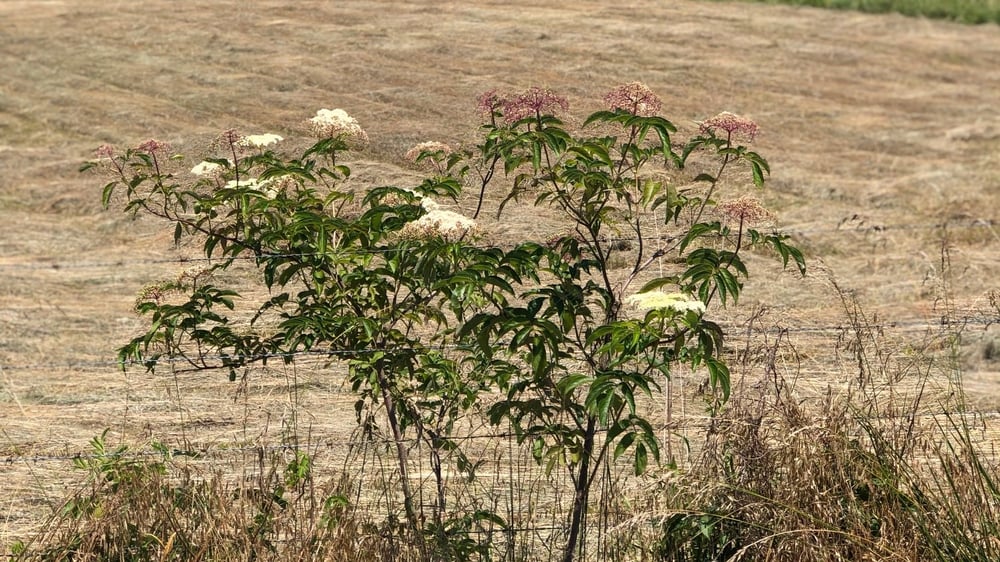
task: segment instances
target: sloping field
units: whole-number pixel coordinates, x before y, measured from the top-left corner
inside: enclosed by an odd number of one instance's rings
[[[663,97],[666,115],[687,132],[723,109],[753,117],[763,129],[756,148],[770,160],[773,175],[762,197],[810,259],[807,278],[778,271],[761,259],[739,308],[723,313],[734,325],[759,312],[765,326],[789,329],[804,394],[839,388],[857,374],[837,340],[846,321],[842,296],[853,296],[880,326],[879,337],[899,348],[932,344],[944,320],[965,327],[959,350],[971,402],[988,413],[997,411],[1000,341],[989,296],[1000,284],[1000,28],[757,4],[642,0],[620,7],[601,1],[547,2],[139,2],[6,0],[0,4],[0,480],[7,491],[0,506],[0,545],[37,527],[72,481],[69,458],[106,427],[116,438],[232,448],[274,441],[294,413],[319,442],[343,440],[353,426],[352,400],[319,362],[292,370],[275,369],[235,385],[219,375],[122,374],[114,364],[115,350],[143,326],[131,311],[136,292],[147,282],[177,275],[197,248],[173,248],[165,226],[99,208],[101,179],[76,172],[102,142],[127,147],[153,137],[187,149],[227,128],[302,137],[301,123],[321,107],[345,109],[367,129],[373,145],[352,164],[358,181],[380,184],[414,179],[401,155],[424,140],[468,141],[476,130],[475,97],[489,88],[549,87],[568,96],[577,119],[598,108],[601,95],[619,83],[641,80]],[[535,214],[525,213],[484,225],[501,237],[540,227]],[[680,384],[678,401],[695,391]]]

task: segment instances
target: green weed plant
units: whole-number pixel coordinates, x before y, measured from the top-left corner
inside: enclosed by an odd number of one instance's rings
[[[810,6],[833,9],[852,10],[875,13],[899,13],[903,15],[952,20],[969,24],[983,24],[987,23],[1000,24],[1000,1],[996,0],[753,0],[761,2]]]

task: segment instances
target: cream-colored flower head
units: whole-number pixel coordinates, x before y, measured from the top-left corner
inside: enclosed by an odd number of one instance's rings
[[[228,181],[224,187],[225,189],[247,188],[262,192],[266,198],[272,199],[277,196],[277,191],[274,187],[274,179],[269,179],[259,180],[255,178],[241,178],[239,181],[233,180]]]
[[[256,148],[263,148],[284,140],[280,135],[269,133],[264,134],[244,136],[240,138],[239,145],[243,147]]]
[[[633,294],[626,298],[626,303],[639,310],[667,309],[682,313],[690,311],[702,314],[707,310],[703,302],[681,292],[667,293],[660,291],[650,291],[642,293]]]
[[[729,220],[736,223],[749,226],[763,224],[772,221],[775,217],[763,206],[759,200],[751,196],[742,196],[736,199],[723,202],[719,204],[717,208],[720,213]]]
[[[256,189],[261,189],[273,180],[267,179],[263,180],[259,180],[255,178],[241,178],[239,181],[235,180],[231,180],[226,183],[225,188],[230,189],[241,187]]]
[[[438,210],[442,210],[440,204],[433,200],[427,197],[421,197],[419,200],[420,205],[426,210],[430,213]]]
[[[190,173],[197,176],[217,176],[221,175],[223,171],[223,167],[217,163],[202,161],[191,169]]]
[[[346,111],[339,109],[319,109],[315,116],[308,121],[310,130],[315,137],[322,139],[339,137],[352,148],[362,148],[368,144],[369,139],[367,134],[361,127],[355,118],[351,117]]]
[[[476,231],[476,224],[473,220],[458,213],[441,208],[435,201],[423,197],[421,204],[428,212],[416,220],[406,225],[400,233],[402,237],[410,239],[423,239],[439,237],[454,241]]]
[[[398,189],[409,194],[412,194],[412,198],[396,193],[390,193],[386,195],[381,199],[381,203],[385,205],[393,206],[413,204],[422,204],[422,198],[412,189],[404,187],[399,187]]]
[[[444,143],[436,141],[427,141],[418,144],[409,149],[405,155],[406,159],[415,163],[422,153],[439,154],[443,157],[449,156],[453,151],[451,147]]]

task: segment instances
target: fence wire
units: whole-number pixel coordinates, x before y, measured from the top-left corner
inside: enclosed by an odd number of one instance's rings
[[[192,358],[185,356],[162,356],[143,360],[104,360],[59,362],[43,361],[32,363],[10,363],[0,362],[0,371],[73,370],[92,370],[153,367],[161,365],[189,364]],[[442,351],[459,348],[455,345],[418,349],[410,347],[347,349],[322,349],[242,355],[200,354],[196,357],[200,361],[218,361],[255,362],[273,360],[287,361],[302,358],[330,358],[379,352],[410,352],[431,349]],[[935,320],[915,317],[864,323],[863,328],[870,331],[927,331],[974,326],[986,329],[1000,322],[1000,316],[991,316],[984,314],[952,316],[944,314]],[[835,323],[804,326],[784,326],[754,327],[752,334],[762,336],[784,334],[839,334],[856,328],[848,322]],[[745,326],[720,324],[730,339],[739,340],[745,336]],[[205,366],[198,370],[228,369],[229,365]]]
[[[50,270],[54,271],[78,269],[107,269],[140,266],[174,264],[178,265],[220,262],[229,260],[244,261],[264,261],[270,259],[283,259],[299,257],[316,257],[319,253],[272,253],[259,256],[154,258],[130,260],[74,261],[68,262],[38,260],[36,256],[7,256],[7,263],[0,263],[0,271],[11,270]],[[891,232],[928,231],[947,229],[990,229],[1000,242],[1000,236],[994,229],[1000,226],[1000,222],[990,219],[976,219],[958,222],[954,221],[936,223],[854,224],[853,219],[846,219],[834,225],[804,226],[784,226],[776,232],[791,235],[832,234],[883,234]],[[646,241],[674,242],[680,237],[664,235],[644,237]],[[610,243],[621,242],[638,242],[636,237],[610,237],[603,240]],[[374,254],[397,251],[392,249],[372,249],[367,251]],[[16,261],[23,257],[25,261]]]
[[[394,445],[397,440],[382,438],[354,438],[329,442],[320,435],[312,435],[309,443],[202,448],[130,449],[118,453],[98,454],[90,452],[31,455],[11,454],[0,456],[0,466],[8,467],[81,462],[113,458],[136,461],[164,458],[180,458],[208,461],[302,450],[321,451]],[[22,270],[118,269],[140,266],[222,262],[229,258],[164,258],[158,259],[61,262],[32,261],[0,263],[0,272]],[[165,356],[148,361],[128,361],[106,360],[61,362],[51,361],[17,364],[0,362],[0,372],[21,372],[38,370],[71,371],[148,367],[152,365],[174,365],[188,362],[187,357]],[[870,225],[864,226],[839,225],[824,227],[786,227],[783,232],[794,235],[827,234],[882,234],[895,231],[937,230],[951,228],[986,228],[994,232],[995,222],[991,220],[962,223]],[[968,326],[988,328],[1000,319],[986,315],[963,314],[958,316],[944,315],[936,319],[911,317],[889,321],[867,322],[862,326],[864,330],[879,331],[906,330],[929,331]],[[766,336],[776,334],[839,334],[857,328],[848,322],[786,327],[778,326],[754,328],[748,332],[743,325],[723,327],[733,340],[741,341],[748,336]],[[208,355],[200,358],[209,361],[237,360],[242,361],[329,359],[353,354],[392,350],[380,349],[328,349],[241,356]],[[483,441],[516,440],[518,436],[511,432],[485,432],[453,437],[453,441]],[[684,421],[657,430],[679,431],[704,428],[712,419],[708,416],[686,415]],[[520,526],[511,530],[521,533],[563,532],[564,527],[556,525]],[[250,256],[235,258],[241,260],[281,259],[312,256],[316,254],[276,254],[262,257]],[[957,413],[983,420],[1000,419],[1000,412]],[[940,411],[913,414],[899,418],[950,416],[956,413]],[[416,446],[423,442],[414,436],[399,440],[409,446]],[[4,552],[0,557],[9,558],[13,556]],[[661,240],[674,240],[671,236]]]

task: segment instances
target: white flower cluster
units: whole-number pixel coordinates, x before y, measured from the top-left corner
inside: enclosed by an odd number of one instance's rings
[[[243,136],[238,142],[240,146],[251,148],[263,148],[284,140],[280,135],[269,133],[264,134]]]
[[[233,180],[228,181],[224,187],[226,189],[247,188],[261,192],[266,197],[273,200],[278,194],[277,190],[272,187],[273,180],[269,179],[261,180],[254,178],[241,178],[239,181]]]
[[[409,149],[405,155],[406,159],[412,162],[416,162],[422,154],[427,153],[435,156],[439,155],[445,158],[451,154],[453,150],[449,145],[436,141],[427,141],[416,145]]]
[[[262,187],[269,183],[269,180],[258,180],[254,178],[242,178],[239,180],[231,180],[226,183],[225,188],[228,189],[233,189],[241,187],[253,189],[257,189]]]
[[[475,231],[476,227],[475,221],[459,213],[441,208],[439,204],[431,199],[425,197],[420,199],[421,206],[428,212],[416,220],[407,224],[401,232],[402,237],[414,239],[422,239],[434,237],[449,239],[459,239],[467,234]]]
[[[705,304],[701,301],[683,293],[676,292],[672,293],[665,293],[661,291],[651,291],[647,292],[634,294],[626,298],[626,303],[639,310],[666,309],[681,313],[692,311],[702,315],[706,310]]]
[[[353,148],[360,148],[368,145],[368,137],[366,132],[362,129],[357,120],[341,109],[320,109],[313,118],[309,119],[309,126],[313,135],[320,139],[340,137]]]
[[[190,173],[197,176],[220,176],[223,172],[223,167],[216,163],[206,161],[202,161],[191,169]]]

